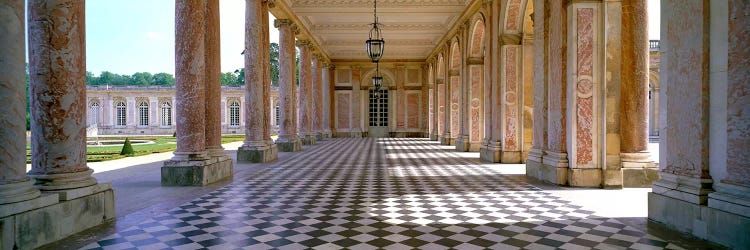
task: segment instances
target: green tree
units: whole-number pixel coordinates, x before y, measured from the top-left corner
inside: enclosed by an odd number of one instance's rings
[[[139,85],[143,86],[147,85],[151,85],[153,81],[153,77],[151,73],[145,72],[137,72],[135,73],[129,77],[128,77],[130,81],[129,84],[132,85]]]
[[[131,143],[129,139],[129,138],[126,137],[126,139],[122,148],[120,155],[132,156],[134,155],[134,151]]]
[[[221,76],[220,81],[222,86],[232,86],[236,84],[237,82],[237,76],[235,73],[231,72],[225,72],[221,74]]]
[[[168,73],[165,73],[161,72],[163,73],[158,73],[153,75],[152,79],[152,83],[153,85],[166,86],[170,86],[175,84],[175,80],[174,76]]]
[[[278,86],[279,70],[279,63],[278,59],[279,55],[279,47],[278,43],[271,43],[270,46],[270,70],[271,82],[272,86]]]
[[[244,82],[245,76],[244,68],[242,68],[235,70],[234,73],[237,77],[237,78],[234,84],[230,84],[229,86],[244,86]]]
[[[86,81],[87,85],[93,85],[91,86],[99,85],[98,82],[98,77],[95,76],[92,72],[88,71],[86,71]]]
[[[113,81],[115,77],[115,74],[108,71],[102,71],[99,76],[97,81],[99,85],[109,85],[113,84]]]

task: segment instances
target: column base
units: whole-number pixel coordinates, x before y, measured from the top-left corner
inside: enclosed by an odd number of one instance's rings
[[[620,156],[622,167],[622,183],[624,187],[651,187],[654,181],[659,180],[657,164],[650,160],[650,154],[647,152],[638,152],[636,153],[621,153]]]
[[[358,129],[355,129],[350,132],[350,135],[351,133],[350,137],[355,138],[361,138],[363,137],[362,132],[362,131]]]
[[[276,145],[272,143],[265,145],[259,145],[255,146],[251,145],[244,145],[237,149],[237,162],[263,163],[270,162],[274,161],[278,159],[278,149]]]
[[[300,136],[300,139],[302,143],[302,145],[314,145],[317,143],[316,140],[316,136],[313,134],[306,134],[308,135]]]
[[[233,162],[231,158],[225,156],[223,157],[217,157],[201,160],[180,160],[173,159],[165,161],[164,165],[161,169],[161,182],[162,186],[203,186],[233,177]]]
[[[279,152],[294,152],[301,151],[302,149],[302,143],[297,136],[287,136],[285,137],[280,137],[276,140],[276,144]]]
[[[69,173],[51,174],[37,174],[29,173],[28,176],[36,180],[35,187],[43,191],[52,190],[74,189],[77,188],[95,185],[98,182],[92,176],[93,170],[89,168],[85,171]]]
[[[596,168],[568,168],[568,184],[573,187],[602,187],[602,169]]]
[[[542,171],[543,167],[543,151],[539,149],[534,149],[532,148],[526,161],[526,176],[539,180],[543,180],[544,176]]]
[[[455,139],[450,137],[450,134],[444,134],[439,137],[440,143],[442,145],[455,145]]]
[[[515,164],[522,163],[522,152],[520,151],[500,151],[500,162],[503,163],[510,163]]]
[[[470,144],[468,135],[458,135],[455,141],[455,150],[459,152],[468,152],[470,149]]]
[[[34,249],[66,238],[72,235],[88,229],[114,220],[115,216],[114,201],[114,192],[111,188],[111,184],[105,183],[78,189],[63,190],[52,192],[42,192],[41,196],[33,199],[20,202],[0,205],[0,249]]]
[[[659,172],[660,179],[653,183],[652,191],[653,193],[696,204],[706,204],[708,199],[708,194],[712,192],[712,179],[702,179],[671,174],[663,172]]]
[[[501,151],[498,143],[488,142],[480,148],[480,160],[493,163],[497,163],[501,162]]]
[[[430,134],[429,138],[430,138],[431,141],[437,141],[439,140],[439,136],[436,134]]]
[[[568,185],[568,161],[566,153],[561,153],[549,151],[545,151],[542,160],[542,164],[540,168],[541,174],[541,180],[550,183],[558,185]]]
[[[315,135],[316,141],[321,141],[325,140],[325,137],[323,133],[319,132],[315,132]]]
[[[27,177],[26,176],[26,180],[14,183],[4,184],[0,185],[0,204],[14,203],[33,199],[39,197],[40,191],[33,186],[35,181]]]
[[[324,130],[323,133],[324,139],[327,139],[332,138],[332,131],[330,130]]]
[[[750,245],[750,227],[750,217],[728,212],[718,208],[697,204],[668,196],[652,192],[648,194],[648,218],[653,221],[661,223],[675,230],[691,234],[696,237],[718,243],[731,248],[743,249]],[[711,195],[712,200],[715,195]]]

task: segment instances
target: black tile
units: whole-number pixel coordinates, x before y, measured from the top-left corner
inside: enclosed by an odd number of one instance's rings
[[[213,238],[215,239],[211,239],[198,242],[196,242],[204,247],[208,247],[221,244],[226,243],[226,241],[220,238]]]
[[[593,247],[599,244],[598,242],[588,240],[579,238],[575,238],[569,241],[569,243],[570,243],[587,247]]]
[[[510,238],[503,241],[502,242],[502,243],[518,247],[524,247],[527,245],[531,244],[531,242],[528,242],[517,239],[511,238]]]

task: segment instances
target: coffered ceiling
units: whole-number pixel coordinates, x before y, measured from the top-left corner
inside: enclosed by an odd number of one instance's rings
[[[386,43],[383,60],[424,60],[450,29],[471,0],[378,0],[377,13],[379,21],[382,25],[382,36]],[[331,60],[369,60],[365,51],[365,45],[373,19],[373,0],[283,0],[302,24],[307,29]]]

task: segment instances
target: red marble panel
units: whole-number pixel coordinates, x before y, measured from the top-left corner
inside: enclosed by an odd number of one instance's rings
[[[483,22],[479,21],[477,21],[473,31],[471,46],[471,55],[475,57],[479,57],[482,56],[483,51],[482,50],[482,46],[484,42],[484,33],[485,27]]]
[[[471,65],[471,84],[470,119],[470,142],[481,142],[483,135],[483,125],[484,125],[481,121],[482,103],[482,93],[483,87],[482,77],[484,73],[482,65]]]
[[[508,46],[505,51],[505,102],[505,113],[504,117],[505,121],[503,148],[508,151],[519,151],[518,125],[518,82],[519,84],[518,77],[519,72],[518,67],[518,46]]]
[[[519,30],[519,18],[521,14],[521,1],[519,0],[508,0],[506,20],[505,27],[506,30],[510,30],[515,31]]]
[[[405,114],[404,110],[406,107],[406,105],[403,91],[399,91],[396,95],[397,101],[396,113],[397,119],[396,117],[397,128],[406,128],[405,119],[404,114]]]
[[[439,84],[437,88],[438,109],[437,114],[437,130],[439,135],[440,135],[444,132],[445,112],[445,93],[444,84]]]
[[[577,93],[576,100],[576,162],[578,165],[591,164],[593,160],[593,91],[593,44],[594,40],[593,33],[594,12],[593,8],[582,8],[577,10],[576,16],[577,20],[577,53],[576,57],[577,63],[577,76],[576,89]]]
[[[750,2],[743,0],[730,0],[729,11],[729,37],[727,82],[728,86],[727,111],[727,178],[723,182],[750,187],[750,140],[750,73],[747,69],[750,69],[750,39],[750,17],[748,13],[750,9]]]
[[[350,93],[337,93],[336,100],[336,105],[338,124],[338,129],[346,129],[350,128],[350,116],[349,118],[350,112],[349,113],[350,105]]]
[[[434,89],[430,89],[429,91],[428,102],[428,130],[431,134],[433,132],[435,128],[433,127],[434,115],[433,101],[434,93]]]
[[[407,120],[408,128],[419,128],[418,124],[419,112],[419,103],[420,95],[417,93],[410,93],[406,95],[406,100],[407,100],[406,104],[407,114]]]
[[[450,111],[451,126],[450,130],[451,134],[451,138],[457,136],[460,132],[459,122],[460,118],[459,108],[460,106],[460,89],[459,76],[451,76],[450,87],[451,94]]]

